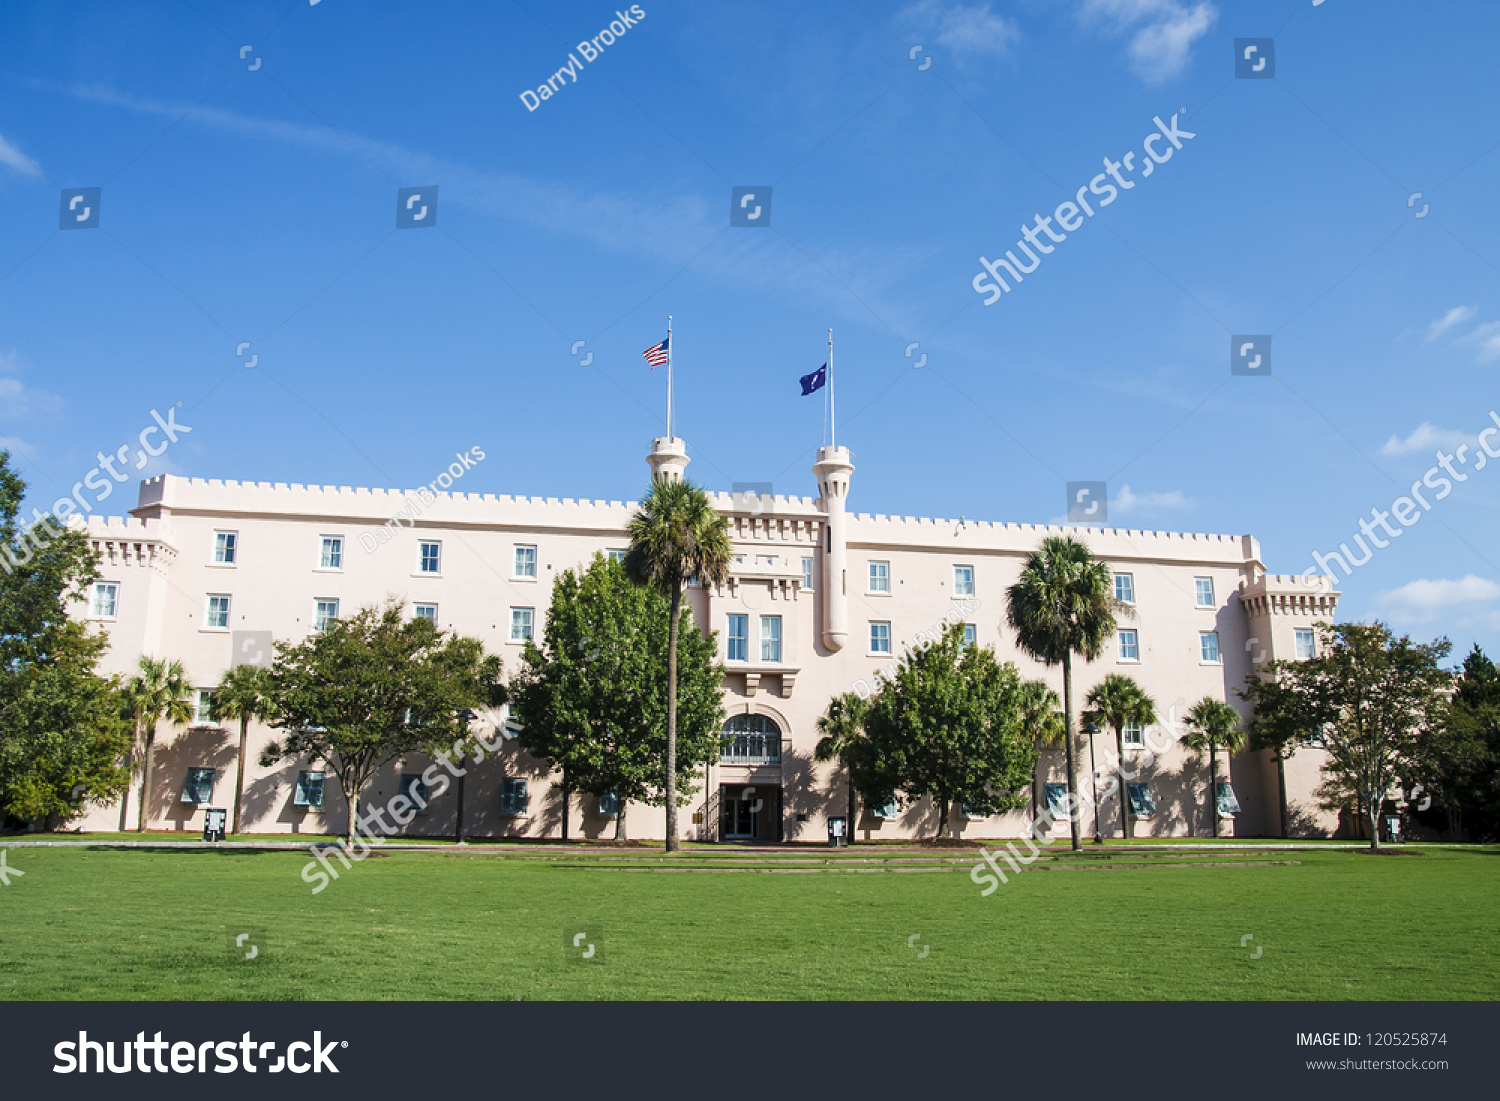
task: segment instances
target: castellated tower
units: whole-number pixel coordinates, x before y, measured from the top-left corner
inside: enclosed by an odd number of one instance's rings
[[[855,470],[846,447],[827,446],[819,449],[817,463],[811,468],[818,480],[820,495],[819,507],[826,513],[826,541],[823,551],[823,579],[824,643],[828,650],[836,652],[843,649],[848,639],[848,619],[846,565],[846,507],[851,473]]]
[[[653,483],[678,482],[682,480],[687,466],[691,460],[686,453],[685,441],[681,438],[660,437],[653,439],[651,452],[645,460],[651,468]]]

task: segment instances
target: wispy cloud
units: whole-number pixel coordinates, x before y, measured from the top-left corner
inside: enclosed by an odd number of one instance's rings
[[[1437,339],[1455,327],[1471,319],[1477,313],[1473,307],[1465,306],[1459,306],[1452,309],[1429,325],[1426,340],[1430,342]]]
[[[1141,513],[1147,514],[1180,511],[1192,508],[1194,503],[1180,491],[1135,493],[1126,483],[1121,488],[1117,497],[1109,503],[1111,511],[1122,515]]]
[[[61,398],[48,392],[28,387],[14,375],[21,372],[25,366],[23,359],[14,349],[0,351],[0,420],[18,420],[37,414],[55,414],[61,410],[63,403]]]
[[[1216,8],[1209,2],[1186,3],[1175,0],[1081,0],[1081,16],[1087,24],[1110,23],[1116,33],[1131,33],[1128,53],[1133,71],[1147,84],[1158,84],[1177,76],[1186,65],[1195,42],[1208,32],[1218,15]]]
[[[1404,439],[1393,434],[1381,448],[1381,454],[1392,456],[1429,451],[1439,448],[1452,448],[1473,438],[1457,430],[1440,428],[1428,422],[1423,422]]]
[[[1480,325],[1460,339],[1464,343],[1478,345],[1477,359],[1481,362],[1491,362],[1500,357],[1500,322],[1488,322]]]
[[[3,135],[0,135],[0,164],[22,175],[34,177],[38,177],[42,174],[39,164],[23,152]]]
[[[35,459],[36,453],[34,446],[28,443],[24,439],[14,436],[0,436],[0,450],[4,450],[12,453],[21,455],[29,459]]]
[[[958,55],[1003,57],[1009,54],[1021,35],[1015,22],[993,12],[991,3],[968,5],[960,3],[945,3],[940,0],[920,0],[897,12],[897,22],[905,28],[931,37],[934,42]]]
[[[1379,592],[1376,597],[1377,603],[1392,612],[1396,617],[1417,620],[1428,619],[1453,608],[1485,604],[1500,599],[1500,582],[1470,574],[1458,579],[1417,579],[1395,589]]]

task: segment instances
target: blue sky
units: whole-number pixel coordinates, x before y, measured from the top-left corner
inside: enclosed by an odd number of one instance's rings
[[[1213,0],[641,4],[644,16],[533,111],[522,101],[625,10],[601,3],[22,2],[0,12],[0,433],[44,508],[170,406],[192,430],[139,472],[342,485],[422,485],[475,444],[489,457],[461,483],[472,491],[633,500],[645,486],[647,441],[663,431],[663,376],[639,356],[676,316],[677,431],[690,442],[693,476],[715,490],[750,480],[808,496],[824,403],[798,396],[797,378],[823,363],[827,328],[835,328],[839,434],[858,464],[851,503],[859,511],[1041,522],[1063,517],[1066,481],[1108,480],[1112,525],[1258,535],[1273,572],[1300,572],[1467,439],[1500,407],[1500,215],[1484,184],[1500,164],[1495,56],[1500,7],[1484,0]],[[1467,480],[1344,582],[1343,614],[1500,652],[1500,470],[1474,470]],[[1174,114],[1194,139],[1067,237],[1031,276],[988,308],[970,280],[1039,214],[1048,214]],[[1272,335],[1272,377],[1230,377],[1232,335]],[[102,187],[99,229],[59,230],[60,188]],[[439,186],[436,227],[395,229],[397,188]],[[772,185],[770,227],[729,227],[730,188]],[[1273,38],[1275,79],[1235,79],[1234,38]],[[99,511],[135,503],[133,486]]]

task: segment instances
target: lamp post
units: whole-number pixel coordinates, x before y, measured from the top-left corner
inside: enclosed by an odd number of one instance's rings
[[[457,806],[455,830],[455,843],[464,845],[463,834],[464,792],[465,775],[464,762],[467,756],[467,748],[458,758],[457,795]],[[459,712],[457,717],[464,721],[467,731],[467,726],[479,717],[473,710],[466,708]]]
[[[1095,737],[1099,732],[1100,728],[1093,722],[1089,722],[1084,726],[1084,731],[1089,737],[1092,792],[1093,790],[1093,810],[1095,830],[1095,845],[1102,845],[1103,840],[1101,828],[1097,790],[1097,771],[1095,761]]]

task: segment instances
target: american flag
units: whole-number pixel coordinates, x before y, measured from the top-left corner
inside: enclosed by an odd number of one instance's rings
[[[642,354],[652,369],[656,366],[668,362],[670,337],[646,350]]]

